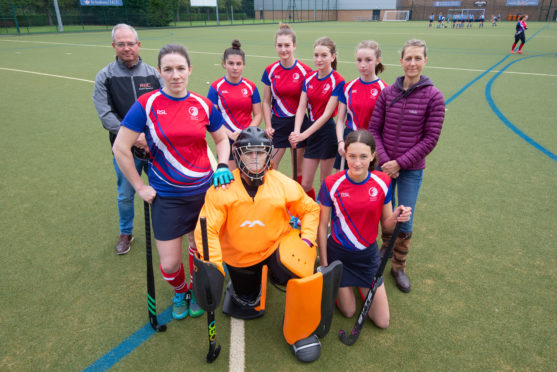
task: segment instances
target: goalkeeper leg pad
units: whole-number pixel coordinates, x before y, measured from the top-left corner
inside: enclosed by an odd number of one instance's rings
[[[320,267],[317,273],[305,278],[289,280],[287,285],[286,302],[283,329],[283,334],[286,340],[290,345],[294,345],[296,342],[307,338],[314,334],[320,337],[324,337],[328,332],[330,328],[334,311],[334,304],[340,282],[342,271],[342,262],[336,261],[326,268]]]

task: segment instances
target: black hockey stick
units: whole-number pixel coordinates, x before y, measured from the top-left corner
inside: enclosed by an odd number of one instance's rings
[[[364,303],[353,328],[349,335],[343,330],[339,330],[339,339],[345,344],[350,346],[354,344],[359,336],[372,303],[375,294],[378,287],[378,283],[382,275],[400,230],[401,222],[397,222],[389,244],[374,278],[371,286],[365,299]]]
[[[222,347],[216,343],[216,326],[214,312],[212,311],[207,311],[208,328],[209,348],[206,358],[207,363],[212,363],[218,356]],[[209,262],[209,253],[207,233],[207,223],[205,217],[200,217],[200,223],[202,235],[203,252],[204,260]],[[211,294],[207,293],[209,303],[213,302],[212,301]]]
[[[152,259],[151,234],[150,208],[149,203],[144,201],[145,228],[146,240],[146,252],[147,274],[147,298],[148,312],[150,323],[154,330],[162,332],[166,330],[166,324],[158,324],[156,306],[155,286],[153,270]]]
[[[297,149],[296,147],[292,147],[292,153],[293,171],[293,179],[296,181],[298,181],[298,177],[297,160]]]

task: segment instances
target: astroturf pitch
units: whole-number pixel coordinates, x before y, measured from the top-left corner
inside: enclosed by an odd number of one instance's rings
[[[515,23],[464,30],[426,28],[427,22],[355,23],[330,22],[293,25],[298,37],[296,56],[312,67],[312,41],[327,35],[337,42],[339,72],[349,81],[357,76],[353,53],[358,41],[371,38],[381,43],[386,71],[379,76],[389,84],[402,73],[399,51],[408,38],[422,38],[428,43],[428,63],[423,73],[431,78],[447,100],[446,119],[437,148],[429,155],[417,208],[408,268],[413,290],[407,295],[398,291],[389,275],[385,277],[392,322],[387,330],[379,330],[368,321],[354,347],[343,346],[336,336],[339,329],[350,329],[354,322],[336,312],[330,332],[322,341],[322,357],[310,366],[296,362],[281,334],[285,295],[269,286],[266,316],[245,323],[245,369],[250,371],[353,370],[552,370],[557,362],[556,240],[557,236],[557,129],[556,125],[557,25],[530,22],[523,55],[509,55]],[[135,240],[129,254],[119,257],[112,251],[118,235],[115,180],[108,137],[96,115],[91,98],[95,74],[114,58],[109,32],[0,36],[0,137],[2,153],[0,192],[1,261],[0,370],[82,370],[108,360],[113,370],[202,370],[207,349],[206,318],[169,322],[167,332],[148,336],[139,332],[147,323],[143,214],[142,202],[136,198]],[[261,74],[266,66],[277,59],[272,40],[278,25],[232,26],[228,27],[139,30],[144,61],[155,66],[158,50],[166,43],[183,43],[189,48],[193,67],[189,90],[206,95],[208,83],[225,74],[220,64],[221,54],[234,38],[239,38],[248,57],[244,76],[256,83],[262,95]],[[211,369],[229,370],[230,318],[216,312],[217,338],[223,349]],[[163,312],[170,306],[171,289],[158,275],[158,256],[154,257],[158,311]],[[285,157],[279,170],[291,174],[289,156]]]

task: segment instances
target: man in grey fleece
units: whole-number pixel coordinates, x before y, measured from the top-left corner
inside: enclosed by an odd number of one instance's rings
[[[142,62],[139,53],[141,45],[136,30],[127,24],[117,24],[112,31],[112,45],[116,54],[116,60],[106,66],[97,74],[92,98],[103,127],[108,130],[111,147],[120,128],[120,123],[139,96],[163,86],[163,81],[156,69]],[[113,163],[117,178],[117,200],[119,216],[119,226],[120,236],[115,248],[117,254],[124,254],[129,251],[133,239],[134,199],[135,191],[131,185],[122,173],[113,157]],[[148,149],[144,134],[141,134],[133,149],[135,165],[140,175],[143,170],[147,171],[147,153]]]

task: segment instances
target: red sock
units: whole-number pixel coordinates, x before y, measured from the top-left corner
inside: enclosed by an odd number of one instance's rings
[[[185,276],[184,268],[182,262],[177,272],[173,273],[167,273],[163,271],[162,266],[160,268],[163,279],[167,281],[171,286],[173,286],[176,293],[185,293],[188,289]]]
[[[190,280],[189,289],[192,290],[193,288],[193,269],[194,263],[193,258],[194,260],[194,255],[198,253],[197,252],[196,248],[190,246],[188,250],[189,261],[189,266]]]
[[[315,201],[315,197],[316,197],[314,188],[310,189],[312,190],[306,191],[307,196],[308,195],[309,196]]]
[[[516,46],[516,43],[515,42],[512,46],[511,51],[515,51],[514,50]]]
[[[524,43],[521,43],[520,48],[519,46],[519,51],[521,51],[524,45]]]
[[[301,184],[302,182],[302,176],[298,176],[297,178],[297,182]]]

